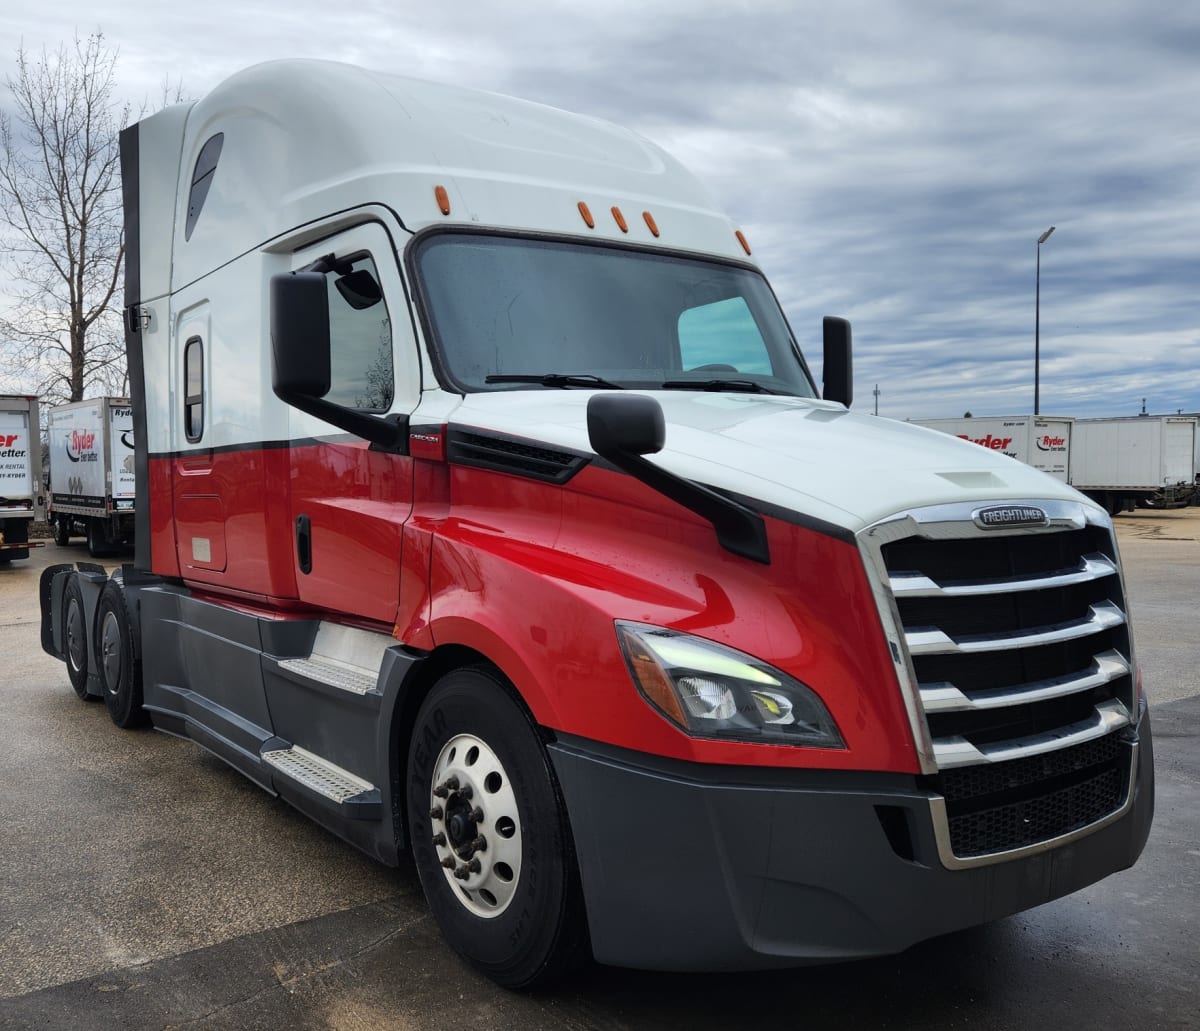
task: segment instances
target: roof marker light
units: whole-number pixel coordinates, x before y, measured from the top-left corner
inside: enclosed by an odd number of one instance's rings
[[[579,212],[588,228],[594,228],[595,224],[594,219],[586,202],[580,201],[578,205]]]
[[[451,210],[449,196],[444,186],[437,185],[434,192],[437,203],[440,210],[443,215],[449,215]]]
[[[655,220],[649,211],[643,211],[643,217],[646,224],[654,237],[659,237],[660,233]]]
[[[617,225],[623,233],[628,233],[628,225],[619,207],[613,205],[611,212]]]
[[[747,256],[751,255],[751,249],[746,238],[741,230],[737,230],[735,235]]]

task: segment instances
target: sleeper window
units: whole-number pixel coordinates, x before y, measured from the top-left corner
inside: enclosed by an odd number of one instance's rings
[[[186,439],[191,443],[199,442],[203,433],[204,395],[203,345],[200,337],[190,337],[186,343],[184,353],[184,379],[185,387],[184,410],[184,424]]]

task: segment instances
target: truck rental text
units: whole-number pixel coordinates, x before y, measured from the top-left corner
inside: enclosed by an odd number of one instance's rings
[[[446,941],[480,971],[510,988],[543,983],[585,961],[678,972],[767,968],[885,954],[1059,898],[1135,863],[1148,837],[1153,807],[1152,738],[1110,516],[1064,483],[994,452],[930,430],[853,413],[849,324],[823,320],[823,396],[747,240],[693,176],[658,146],[609,123],[507,98],[316,61],[280,61],[244,70],[195,103],[172,106],[124,130],[121,140],[127,246],[125,296],[137,498],[134,560],[108,578],[93,565],[49,567],[42,582],[42,640],[81,697],[102,697],[118,727],[146,724],[197,743],[378,860],[395,865],[409,853]]]

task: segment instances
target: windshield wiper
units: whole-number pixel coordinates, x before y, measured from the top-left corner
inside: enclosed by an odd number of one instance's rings
[[[710,379],[708,380],[670,380],[661,384],[661,389],[673,389],[707,391],[727,391],[774,394],[777,392],[755,381],[743,379]]]
[[[621,385],[591,374],[572,374],[548,373],[546,374],[493,374],[485,377],[485,383],[525,383],[538,384],[548,387],[566,388],[573,387],[590,387],[608,389],[624,389]]]

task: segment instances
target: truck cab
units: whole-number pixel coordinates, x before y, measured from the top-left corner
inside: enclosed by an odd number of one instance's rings
[[[139,483],[135,561],[113,579],[63,566],[46,571],[42,637],[81,695],[104,697],[117,725],[151,724],[197,743],[384,863],[411,851],[433,914],[455,950],[498,983],[522,988],[558,976],[588,954],[605,963],[669,970],[749,969],[882,954],[1056,898],[1135,862],[1149,832],[1153,795],[1150,729],[1110,517],[1063,483],[963,440],[852,412],[850,327],[837,318],[811,329],[825,351],[821,390],[746,237],[691,174],[659,147],[617,126],[520,101],[321,62],[287,61],[247,69],[196,103],[164,110],[125,131],[122,146],[128,244],[126,316]]]

